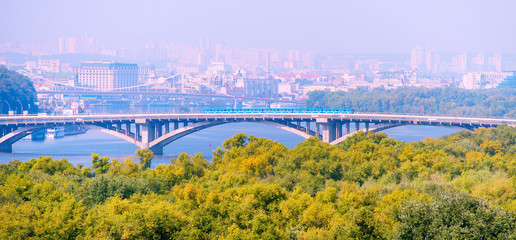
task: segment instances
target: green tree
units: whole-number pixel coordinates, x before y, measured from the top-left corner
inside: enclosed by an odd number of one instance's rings
[[[136,153],[137,158],[139,158],[140,167],[144,170],[151,167],[151,163],[153,158],[154,158],[154,154],[151,150],[145,149],[138,149],[137,148]]]
[[[365,89],[359,89],[346,92],[312,91],[308,93],[307,107],[332,108],[352,108],[357,111],[368,112],[390,112],[424,114],[455,115],[480,116],[497,116],[516,117],[516,97],[516,89],[504,88],[506,89],[494,89],[468,90],[457,88],[435,88],[431,89],[421,88],[406,87],[390,90],[379,88],[371,90]]]
[[[94,171],[95,174],[102,174],[108,172],[108,171],[111,166],[109,157],[106,156],[100,159],[100,155],[98,154],[92,154],[92,167]]]
[[[441,193],[437,198],[435,202],[430,203],[422,201],[407,203],[401,210],[398,216],[400,224],[395,235],[396,238],[403,239],[514,239],[516,236],[516,226],[513,224],[516,220],[515,215],[505,210],[495,207],[491,207],[486,203],[475,198],[462,193]]]
[[[10,106],[11,111],[17,109],[19,114],[23,110],[27,110],[31,113],[37,112],[37,107],[35,103],[37,101],[37,97],[36,92],[31,80],[24,76],[13,71],[8,70],[4,66],[0,66],[0,104],[2,105],[2,109],[0,113],[7,114]]]

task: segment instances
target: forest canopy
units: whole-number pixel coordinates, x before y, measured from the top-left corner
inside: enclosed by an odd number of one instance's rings
[[[210,162],[201,154],[189,155],[182,153],[168,164],[159,165],[154,169],[148,167],[151,156],[148,150],[139,150],[137,162],[128,157],[120,161],[92,154],[92,167],[74,166],[65,159],[56,160],[45,156],[23,162],[14,160],[0,166],[0,239],[70,239],[284,239],[515,239],[516,233],[516,128],[500,126],[496,128],[481,128],[471,132],[461,132],[439,139],[428,138],[419,142],[408,143],[396,141],[381,133],[358,133],[336,146],[324,143],[313,137],[290,149],[275,141],[238,134],[224,142],[223,147],[216,150]]]
[[[410,88],[406,87],[389,90],[378,88],[372,90],[364,89],[351,90],[348,92],[313,91],[308,93],[307,107],[335,108],[351,108],[359,112],[407,113],[419,114],[436,115],[467,116],[477,116],[516,117],[516,89],[507,88],[499,89],[468,90],[457,88]]]
[[[22,113],[21,110],[27,110],[31,113],[37,112],[37,107],[35,103],[37,100],[37,95],[34,87],[30,79],[16,72],[8,70],[8,69],[0,65],[0,96],[1,114],[7,114],[9,110],[15,111],[20,114]]]

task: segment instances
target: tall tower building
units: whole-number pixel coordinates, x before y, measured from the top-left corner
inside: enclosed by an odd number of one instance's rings
[[[464,73],[468,71],[468,62],[467,53],[463,53],[458,55],[453,58],[453,63],[454,63],[456,67],[456,71],[459,73]]]
[[[309,52],[305,53],[303,53],[301,59],[302,67],[310,69],[314,68],[315,64],[315,55],[313,53]]]
[[[497,53],[490,57],[488,59],[488,71],[501,72],[502,70],[502,66],[501,54]]]
[[[210,52],[211,48],[210,38],[201,38],[200,41],[200,47],[201,51],[203,51]]]
[[[425,52],[424,67],[425,65],[424,70],[427,73],[432,73],[434,61],[433,61],[434,56],[434,52],[432,50],[428,50]]]
[[[267,52],[266,57],[266,64],[267,78],[269,78],[270,74],[270,52]]]
[[[63,38],[59,38],[58,47],[58,53],[60,54],[68,52],[68,43],[67,39],[62,37]]]
[[[423,65],[425,60],[424,52],[424,48],[421,46],[417,46],[413,48],[411,52],[411,60],[410,64],[412,69],[422,71],[425,66]]]
[[[471,66],[469,70],[472,71],[478,72],[485,71],[484,66],[484,58],[485,60],[484,54],[481,53],[477,55],[473,57],[472,56],[471,62]]]

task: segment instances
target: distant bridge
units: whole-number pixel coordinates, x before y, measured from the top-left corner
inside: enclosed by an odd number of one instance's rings
[[[430,116],[381,114],[367,114],[363,113],[347,114],[287,113],[242,113],[220,114],[190,113],[186,114],[117,114],[95,115],[49,116],[0,116],[0,152],[12,152],[12,144],[26,136],[41,129],[63,126],[77,125],[99,130],[126,140],[136,145],[140,148],[148,148],[158,155],[162,154],[164,146],[182,137],[206,128],[228,123],[245,122],[252,122],[270,125],[306,138],[317,137],[326,143],[337,144],[341,142],[358,131],[371,131],[376,132],[404,125],[420,125],[441,126],[469,130],[480,127],[494,127],[504,124],[511,126],[516,126],[516,119],[460,117]],[[350,125],[355,127],[350,132]]]
[[[41,94],[52,95],[61,94],[66,97],[79,97],[84,98],[99,97],[112,96],[116,97],[125,96],[136,96],[159,97],[178,98],[201,99],[229,99],[242,101],[243,100],[252,100],[266,102],[271,103],[275,102],[288,103],[293,103],[299,105],[303,105],[305,102],[301,100],[295,100],[281,99],[269,98],[246,96],[215,94],[193,93],[181,93],[165,91],[153,90],[146,91],[142,90],[134,91],[98,91],[58,90],[41,90],[36,93]]]

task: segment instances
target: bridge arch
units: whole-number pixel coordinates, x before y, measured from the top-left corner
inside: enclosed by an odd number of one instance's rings
[[[216,121],[200,122],[196,123],[177,129],[162,136],[154,140],[148,144],[148,149],[149,149],[158,154],[162,154],[163,147],[176,140],[193,133],[201,130],[219,125],[233,123],[249,122],[263,124],[271,126],[293,133],[302,137],[306,139],[307,138],[314,137],[300,130],[277,122],[271,121],[240,120],[232,121],[223,120],[221,121]]]
[[[128,135],[108,128],[92,124],[85,124],[82,126],[85,126],[90,129],[96,130],[109,134],[127,141],[141,148],[142,148],[141,143],[142,142],[137,141],[133,134]]]
[[[347,138],[352,136],[359,131],[367,133],[368,132],[380,132],[384,130],[385,130],[402,126],[407,126],[411,125],[416,126],[427,126],[444,127],[454,129],[459,131],[463,131],[465,130],[469,131],[473,131],[473,127],[462,125],[464,126],[456,125],[443,125],[427,124],[421,123],[423,124],[401,123],[379,123],[381,124],[377,124],[373,125],[367,129],[365,128],[360,129],[345,135],[330,142],[330,144],[335,145],[340,143],[346,140]]]
[[[3,152],[12,152],[12,144],[33,133],[34,132],[47,128],[48,127],[42,126],[24,126],[26,127],[21,127],[13,131],[8,133],[0,138],[0,151]]]
[[[157,138],[148,143],[142,141],[136,137],[135,133],[128,132],[124,130],[124,132],[118,131],[102,125],[97,125],[93,123],[79,124],[72,124],[84,126],[90,129],[100,131],[124,140],[135,145],[139,148],[147,148],[151,150],[156,154],[163,154],[163,147],[176,140],[193,133],[201,130],[223,124],[234,123],[249,122],[263,124],[275,127],[298,135],[304,138],[308,138],[314,136],[299,129],[277,122],[264,120],[260,121],[248,119],[243,119],[241,120],[230,120],[208,121],[204,121],[190,124],[186,126],[176,129]],[[12,152],[12,144],[13,144],[31,133],[53,126],[23,126],[5,135],[0,138],[0,151],[5,152]]]

